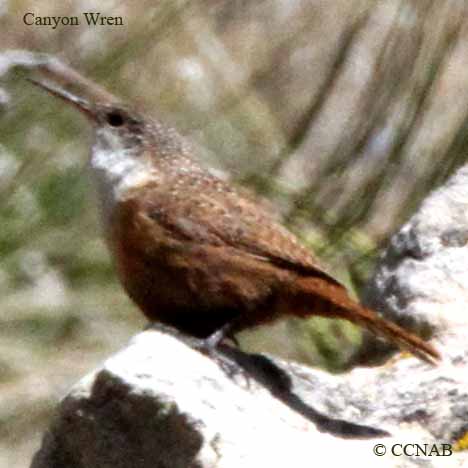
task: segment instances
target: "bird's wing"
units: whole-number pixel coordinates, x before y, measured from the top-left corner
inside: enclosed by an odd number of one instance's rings
[[[196,190],[175,190],[168,193],[151,184],[139,191],[138,196],[128,202],[138,204],[137,211],[166,231],[174,238],[202,245],[220,246],[228,246],[240,253],[258,257],[259,259],[305,275],[321,276],[334,283],[339,284],[320,264],[318,260],[302,245],[292,233],[278,223],[270,213],[254,202],[236,192],[221,181],[216,181]]]

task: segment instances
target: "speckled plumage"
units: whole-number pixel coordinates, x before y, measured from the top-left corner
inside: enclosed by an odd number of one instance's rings
[[[270,213],[204,168],[197,162],[189,145],[176,131],[117,104],[79,98],[42,84],[40,85],[78,107],[95,125],[95,139],[90,162],[97,185],[107,237],[122,283],[130,296],[150,320],[157,320],[199,337],[207,337],[230,322],[236,330],[261,324],[282,315],[305,317],[312,315],[344,318],[385,336],[393,342],[407,348],[426,361],[439,356],[430,345],[349,298],[345,288],[325,271],[314,256],[284,227],[279,224]]]

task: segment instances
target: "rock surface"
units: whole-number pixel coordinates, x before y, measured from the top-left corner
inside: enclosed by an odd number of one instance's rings
[[[347,454],[336,452],[334,437],[317,433],[313,425],[270,396],[264,389],[251,382],[234,382],[216,363],[170,336],[154,331],[147,331],[137,336],[127,348],[107,361],[103,367],[81,381],[62,402],[59,414],[32,466],[36,468],[66,466],[70,468],[87,467],[208,467],[309,466],[316,455],[315,443],[320,443],[320,451],[341,462],[353,452],[356,457],[362,452],[372,453],[372,442],[351,443]]]
[[[468,166],[463,166],[440,188],[431,193],[424,201],[416,213],[391,239],[390,245],[383,254],[375,273],[368,285],[363,302],[369,306],[384,313],[386,317],[426,335],[434,335],[435,343],[447,359],[457,362],[467,363],[468,350],[466,337],[468,333],[468,246]],[[382,349],[387,349],[386,345],[368,336],[358,359],[368,362],[370,356],[376,356]]]
[[[460,364],[447,362],[438,368],[431,368],[413,358],[399,359],[380,368],[356,369],[345,375],[337,376],[295,365],[280,363],[293,376],[294,392],[317,409],[330,416],[386,429],[392,433],[393,437],[364,440],[348,440],[318,431],[315,425],[287,407],[254,381],[238,374],[234,379],[218,363],[171,336],[152,329],[137,335],[129,346],[108,360],[104,365],[78,383],[61,404],[57,416],[32,464],[32,468],[157,467],[309,467],[314,465],[343,466],[351,459],[377,466],[417,466],[422,457],[385,456],[377,457],[374,453],[375,444],[383,444],[389,452],[394,445],[397,454],[401,454],[403,444],[438,444],[439,454],[443,449],[440,444],[453,442],[455,433],[460,433],[466,425],[468,410],[466,402],[467,370]],[[461,451],[445,457],[426,457],[427,466],[458,466],[467,458]]]

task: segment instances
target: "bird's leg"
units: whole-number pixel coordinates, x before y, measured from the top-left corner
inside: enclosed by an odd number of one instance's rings
[[[234,320],[225,324],[206,338],[199,338],[183,332],[172,326],[166,325],[159,322],[149,322],[145,328],[145,330],[154,329],[158,330],[175,337],[182,341],[191,347],[206,353],[212,355],[222,341],[227,338],[233,342],[238,347],[239,343],[234,334],[238,322]]]
[[[237,346],[239,346],[239,343],[237,339],[234,335],[234,332],[237,326],[238,321],[235,319],[229,322],[228,322],[214,332],[206,338],[203,339],[204,345],[207,351],[209,351],[217,348],[220,343],[226,338],[228,338]]]
[[[227,338],[232,341],[237,348],[239,345],[238,340],[235,338],[234,333],[238,325],[238,320],[234,319],[226,323],[206,338],[202,339],[197,347],[198,351],[206,355],[215,361],[229,378],[234,379],[237,375],[242,374],[248,381],[249,375],[242,371],[241,367],[229,355],[224,352],[225,348],[235,349],[230,345],[226,344],[221,346],[222,341]]]
[[[224,338],[228,336],[233,327],[232,322],[228,322],[214,332],[203,340],[205,346],[207,350],[211,350],[217,348]]]

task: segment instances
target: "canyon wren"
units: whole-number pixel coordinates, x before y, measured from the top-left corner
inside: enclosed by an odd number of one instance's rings
[[[232,186],[203,168],[196,160],[189,145],[176,131],[124,105],[115,97],[84,78],[79,79],[82,93],[70,92],[78,75],[74,72],[76,76],[45,81],[30,80],[37,85],[81,111],[93,125],[95,140],[91,151],[90,164],[97,187],[107,240],[121,281],[127,293],[150,321],[156,321],[174,327],[182,333],[209,340],[215,346],[224,336],[286,316],[306,318],[314,315],[348,320],[384,337],[390,342],[408,350],[422,360],[432,363],[441,357],[431,345],[355,301],[348,294],[346,288],[329,274],[307,248],[260,205],[240,193]]]

